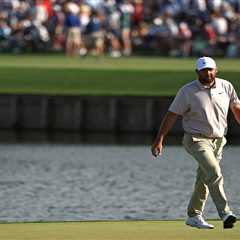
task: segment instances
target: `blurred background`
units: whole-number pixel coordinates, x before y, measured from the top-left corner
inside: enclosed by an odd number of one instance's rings
[[[239,57],[240,21],[240,4],[238,0],[131,0],[8,0],[1,0],[0,5],[0,51],[13,53],[36,52],[64,52],[68,55],[98,55],[106,54],[112,57],[128,56],[132,54],[145,54],[152,55],[186,57],[200,55],[208,55],[234,57]]]
[[[169,134],[163,156],[156,159],[151,156],[150,147],[163,117],[178,89],[184,84],[195,79],[195,58],[203,55],[215,57],[217,63],[219,76],[232,82],[239,95],[240,91],[239,77],[240,35],[240,0],[70,0],[0,0],[0,222],[59,221],[98,220],[182,219],[186,217],[187,204],[193,187],[197,165],[184,150],[181,145],[182,129],[180,118]],[[227,195],[235,213],[240,214],[239,202],[240,194],[238,181],[239,175],[239,143],[240,129],[230,113],[229,118],[228,143],[222,162]],[[214,204],[209,200],[205,214],[209,218],[218,218]]]

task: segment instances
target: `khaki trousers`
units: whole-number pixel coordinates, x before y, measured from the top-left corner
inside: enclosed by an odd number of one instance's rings
[[[220,161],[222,157],[223,148],[226,143],[225,137],[221,138],[216,138],[212,139],[208,138],[198,135],[185,134],[183,140],[183,144],[187,152],[192,155],[195,160],[197,161],[199,166],[197,172],[195,187],[190,201],[188,207],[188,216],[190,217],[198,215],[203,213],[204,207],[209,194],[209,192],[216,207],[219,215],[222,219],[228,212],[229,214],[230,210],[224,190],[223,185],[223,177],[221,171],[220,165]]]

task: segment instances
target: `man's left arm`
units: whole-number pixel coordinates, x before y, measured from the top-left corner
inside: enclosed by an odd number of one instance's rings
[[[240,125],[240,103],[235,103],[233,104],[232,104],[230,108],[235,118],[239,125]]]

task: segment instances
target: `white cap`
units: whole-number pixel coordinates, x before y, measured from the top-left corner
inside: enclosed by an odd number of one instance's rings
[[[216,64],[214,60],[212,58],[208,57],[201,57],[197,59],[196,64],[196,69],[199,71],[205,68],[216,68]]]

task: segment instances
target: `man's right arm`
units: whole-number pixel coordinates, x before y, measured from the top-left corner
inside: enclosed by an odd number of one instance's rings
[[[160,126],[158,133],[152,146],[152,152],[153,156],[161,155],[163,150],[163,142],[165,137],[169,131],[172,127],[176,120],[178,116],[177,114],[170,111],[168,111],[164,117]]]
[[[234,103],[236,104],[232,104],[231,107],[230,107],[233,114],[235,118],[239,125],[240,125],[240,103]]]

